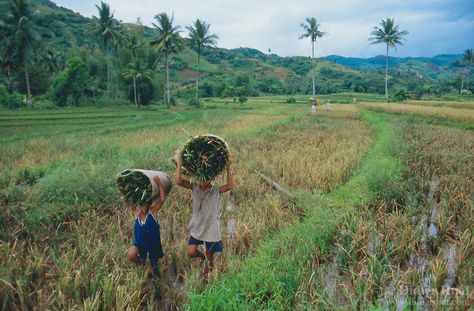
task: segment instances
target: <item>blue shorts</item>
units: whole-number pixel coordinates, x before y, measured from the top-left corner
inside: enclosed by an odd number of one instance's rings
[[[222,241],[214,242],[204,242],[200,240],[193,238],[195,237],[190,236],[188,243],[188,245],[200,245],[204,243],[207,251],[212,252],[210,253],[222,252],[223,248]]]
[[[161,243],[160,228],[158,223],[150,212],[146,219],[144,224],[140,223],[138,219],[135,220],[134,229],[134,236],[133,245],[137,247],[139,251],[139,257],[140,261],[145,262],[148,255],[149,257],[151,266],[156,266],[158,259],[164,256],[162,247]]]

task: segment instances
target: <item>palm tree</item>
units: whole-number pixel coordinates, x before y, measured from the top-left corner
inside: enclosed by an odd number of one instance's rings
[[[388,56],[389,48],[392,47],[396,49],[396,44],[403,45],[401,41],[406,39],[402,38],[409,33],[405,30],[401,31],[399,29],[399,25],[395,25],[394,19],[387,18],[386,20],[381,20],[380,27],[374,27],[371,33],[372,37],[368,40],[373,42],[370,44],[378,44],[382,43],[386,44],[385,81],[385,99],[388,100]]]
[[[474,59],[474,53],[472,48],[465,50],[462,60],[467,66],[466,75],[468,77],[471,71],[472,67],[472,63]],[[464,79],[462,79],[461,90],[460,92],[461,94],[464,87]],[[468,89],[468,85],[469,81],[466,77],[466,89]]]
[[[165,12],[159,14],[154,17],[158,24],[153,23],[153,25],[157,30],[157,34],[155,38],[151,40],[150,44],[155,47],[157,53],[162,54],[164,58],[165,64],[165,77],[166,99],[166,104],[168,108],[170,105],[170,94],[169,71],[169,56],[174,53],[181,51],[184,47],[183,39],[179,36],[180,30],[180,26],[173,26],[173,22],[174,18],[172,15],[171,19]]]
[[[17,58],[19,67],[23,69],[25,76],[27,91],[27,102],[29,107],[33,107],[33,101],[31,93],[28,70],[28,59],[31,54],[36,54],[36,50],[41,38],[34,21],[36,14],[32,9],[27,0],[11,0],[7,14],[3,14],[3,25],[9,38],[8,43],[4,47],[3,61],[7,63],[7,71],[10,72],[11,67],[9,62],[14,58]],[[2,7],[5,5],[3,2]]]
[[[62,54],[54,49],[50,48],[45,51],[41,57],[41,60],[43,64],[49,71],[53,76],[54,77],[58,70],[62,69],[64,66],[64,62]]]
[[[1,51],[0,58],[0,66],[5,72],[7,76],[8,80],[8,88],[11,92],[11,74],[14,63],[15,54],[14,53],[14,46],[11,38],[6,35],[6,30],[0,29],[0,37],[3,47],[2,45],[3,50]]]
[[[316,42],[317,38],[320,38],[326,35],[327,35],[327,33],[320,31],[320,26],[317,22],[317,20],[313,17],[309,17],[305,19],[307,23],[301,23],[301,27],[303,28],[305,32],[299,36],[299,39],[309,38],[311,39],[312,47],[312,83],[312,89],[313,101],[315,98],[315,84],[314,65],[315,67],[314,60],[314,46]]]
[[[89,32],[89,33],[101,38],[106,55],[107,77],[107,89],[110,94],[110,67],[109,52],[111,40],[120,37],[119,25],[118,21],[114,18],[109,5],[101,1],[100,6],[96,5],[97,10],[98,8],[99,17],[93,16],[93,24]]]
[[[204,21],[197,19],[194,23],[194,25],[188,26],[186,28],[189,32],[189,37],[191,44],[197,51],[197,67],[196,88],[196,92],[195,103],[199,108],[199,74],[200,58],[201,50],[209,46],[215,46],[217,42],[218,36],[215,34],[209,34],[210,23],[209,25]]]
[[[134,59],[128,64],[128,68],[123,72],[123,77],[127,79],[133,79],[134,95],[134,101],[136,106],[140,108],[140,99],[139,90],[137,85],[137,81],[139,81],[143,79],[148,80],[152,80],[153,73],[151,69],[150,69],[138,59]]]

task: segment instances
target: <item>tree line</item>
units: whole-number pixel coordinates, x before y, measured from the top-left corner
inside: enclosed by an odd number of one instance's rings
[[[0,96],[7,106],[14,107],[24,100],[32,108],[34,95],[45,93],[57,106],[79,105],[85,96],[90,100],[118,101],[124,96],[138,107],[145,105],[157,97],[158,93],[163,95],[163,103],[168,107],[175,102],[170,85],[170,62],[173,57],[184,50],[187,46],[196,52],[193,100],[187,91],[189,103],[198,107],[201,105],[200,96],[219,96],[239,98],[244,101],[245,96],[258,95],[259,91],[269,94],[282,94],[309,93],[315,98],[317,93],[334,92],[345,90],[379,92],[379,82],[374,77],[363,83],[357,77],[345,76],[328,68],[322,68],[316,82],[316,61],[314,54],[316,41],[326,35],[314,17],[309,17],[301,25],[304,31],[298,39],[311,39],[311,57],[309,62],[303,59],[291,61],[292,70],[304,77],[288,79],[266,78],[252,79],[250,66],[246,73],[236,73],[231,84],[209,85],[209,83],[200,84],[201,57],[211,48],[217,45],[218,36],[210,31],[210,25],[199,18],[184,29],[174,23],[174,16],[159,12],[154,18],[152,32],[145,35],[147,28],[140,24],[124,24],[116,19],[109,5],[103,2],[96,6],[97,13],[87,27],[86,36],[97,43],[97,47],[74,47],[69,51],[67,61],[61,51],[45,44],[43,39],[54,36],[39,20],[38,13],[27,0],[0,0],[0,66],[6,77],[7,95],[0,86]],[[388,57],[389,49],[401,44],[408,32],[399,28],[394,19],[387,18],[374,27],[369,40],[372,44],[385,44],[384,98],[389,99],[388,87],[389,75]],[[472,68],[473,50],[468,48],[463,55],[464,73],[461,77],[459,93],[469,94],[469,78]],[[230,65],[243,68],[250,65],[236,57],[228,60]],[[268,57],[268,63],[285,66],[285,59]],[[207,60],[211,61],[220,52],[215,50],[214,54],[207,54]],[[303,78],[311,73],[311,83]],[[175,68],[183,66],[175,59]],[[183,29],[187,31],[187,37],[182,36]]]
[[[170,106],[172,102],[170,87],[169,60],[171,56],[182,51],[188,45],[197,51],[197,67],[196,88],[194,104],[199,107],[199,69],[201,53],[205,48],[216,45],[218,36],[210,33],[210,25],[203,20],[197,19],[193,24],[186,27],[189,33],[188,38],[184,38],[179,34],[183,31],[180,26],[174,25],[174,17],[163,12],[155,16],[153,24],[155,31],[154,35],[149,39],[144,38],[144,27],[140,25],[132,26],[126,26],[116,19],[109,5],[105,1],[96,6],[98,14],[92,18],[92,23],[86,34],[99,40],[105,63],[106,86],[105,91],[105,97],[114,97],[114,92],[112,84],[112,62],[125,64],[119,71],[115,70],[115,87],[118,88],[118,75],[125,79],[130,80],[133,86],[133,100],[136,106],[140,106],[143,100],[147,101],[150,97],[139,90],[146,87],[149,93],[154,86],[146,85],[152,82],[155,70],[163,64],[165,75],[164,104]],[[63,66],[53,64],[59,61],[59,56],[52,50],[43,49],[41,42],[41,33],[49,32],[36,23],[37,14],[27,0],[0,0],[0,24],[2,48],[1,63],[8,77],[10,91],[15,87],[11,82],[12,71],[16,70],[19,74],[23,75],[26,86],[26,100],[29,107],[33,107],[33,99],[30,83],[30,75],[29,64],[33,62],[41,63],[47,68],[54,72],[54,80],[50,96],[60,105],[72,104],[77,105],[86,91],[92,89],[88,85],[91,68],[79,57],[73,57]],[[154,51],[156,55],[151,55],[150,48]],[[119,92],[116,88],[115,95]]]

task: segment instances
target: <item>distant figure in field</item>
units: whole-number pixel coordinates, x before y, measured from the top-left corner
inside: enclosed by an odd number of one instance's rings
[[[329,99],[327,99],[326,104],[325,108],[326,106],[326,110],[328,113],[331,109],[331,104]]]
[[[222,193],[226,192],[233,189],[233,176],[229,166],[233,160],[231,155],[229,155],[228,163],[226,168],[227,174],[227,184],[220,186],[213,185],[211,181],[201,181],[198,183],[191,183],[190,181],[182,179],[182,160],[178,155],[175,159],[177,164],[176,183],[186,189],[192,190],[192,217],[190,222],[188,228],[190,234],[187,249],[187,255],[192,258],[200,258],[202,268],[204,265],[203,277],[206,282],[209,269],[213,269],[214,265],[214,257],[215,253],[221,253],[223,249],[219,220],[219,211],[221,203]],[[201,252],[197,247],[203,243],[205,246],[205,253]]]
[[[122,196],[124,203],[133,213],[135,218],[134,227],[134,233],[133,246],[128,250],[127,254],[130,261],[136,264],[145,264],[148,255],[152,274],[157,278],[159,275],[159,269],[157,265],[158,259],[164,256],[161,243],[160,228],[157,218],[157,214],[165,202],[166,197],[166,193],[159,177],[155,175],[154,180],[159,187],[160,198],[153,205],[148,202],[141,206],[138,204],[133,206],[122,192]]]
[[[353,103],[356,104],[357,102],[356,98],[353,98]]]
[[[316,99],[311,98],[312,105],[311,108],[311,112],[314,113],[316,112],[317,108],[316,103]]]

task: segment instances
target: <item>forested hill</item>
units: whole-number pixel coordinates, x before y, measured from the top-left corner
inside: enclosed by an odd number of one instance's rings
[[[309,94],[311,90],[311,71],[313,66],[309,57],[281,57],[275,54],[267,54],[252,48],[227,49],[219,48],[207,48],[202,53],[200,68],[201,74],[200,92],[202,97],[219,96],[254,96],[264,94]],[[39,26],[42,36],[39,61],[32,61],[32,92],[34,96],[48,93],[59,74],[72,58],[78,58],[87,65],[87,87],[83,95],[95,98],[104,95],[106,63],[105,53],[101,40],[89,31],[93,24],[93,20],[60,6],[49,0],[30,0],[29,2],[37,13],[35,23]],[[464,67],[459,62],[460,55],[442,55],[431,58],[390,58],[390,86],[393,91],[402,90],[420,95],[424,93],[443,93],[457,90]],[[316,81],[316,91],[320,94],[348,91],[378,93],[384,93],[384,58],[380,56],[368,59],[348,58],[333,55],[315,60]],[[139,53],[146,64],[153,72],[151,79],[140,82],[141,97],[158,100],[162,98],[164,67],[160,57],[149,43],[156,34],[156,29],[136,24],[122,24],[123,30],[137,32],[142,42]],[[193,98],[197,53],[188,46],[184,51],[172,56],[170,60],[170,73],[173,97],[182,98]],[[130,62],[130,48],[116,44],[110,50],[111,81],[117,98],[133,96],[125,71]],[[24,93],[24,85],[21,71],[17,68],[9,82],[17,80],[17,89]],[[47,61],[56,62],[56,68],[47,73],[42,68],[48,68]],[[7,79],[2,73],[0,82],[7,86]],[[185,25],[179,25],[184,29]]]
[[[406,57],[404,58],[389,56],[388,62],[390,67],[402,72],[414,72],[424,77],[435,80],[443,77],[447,78],[457,74],[465,67],[460,61],[462,54],[442,54],[430,58],[426,57]],[[369,58],[354,58],[335,55],[331,55],[322,58],[354,69],[364,71],[377,71],[384,70],[385,66],[385,56],[381,55]]]

